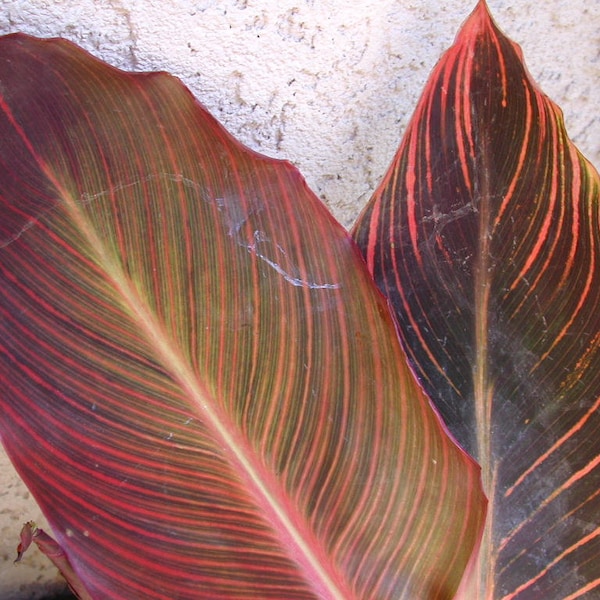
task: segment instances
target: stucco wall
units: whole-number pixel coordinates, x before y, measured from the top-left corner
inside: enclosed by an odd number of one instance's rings
[[[179,76],[211,112],[240,140],[259,152],[290,160],[298,166],[315,192],[324,199],[341,222],[349,227],[372,192],[391,159],[429,73],[443,51],[451,44],[461,23],[475,5],[475,0],[321,0],[80,0],[76,1],[4,0],[0,6],[0,33],[19,31],[45,37],[62,35],[114,65],[127,70],[166,70]],[[489,0],[490,9],[505,32],[522,45],[530,72],[549,96],[564,109],[568,130],[579,147],[596,165],[600,164],[600,2],[586,0]],[[39,598],[52,570],[44,571],[45,560],[32,554],[18,568],[12,565],[20,524],[31,519],[42,522],[38,510],[4,456],[0,453],[0,598],[7,600]]]

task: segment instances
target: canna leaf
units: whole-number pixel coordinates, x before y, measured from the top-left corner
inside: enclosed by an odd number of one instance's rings
[[[499,32],[482,0],[466,22],[455,43],[434,70],[400,148],[384,180],[352,231],[378,284],[396,309],[402,340],[414,370],[459,442],[481,463],[484,486],[490,500],[489,516],[476,573],[464,598],[538,599],[591,597],[600,590],[600,298],[599,175],[567,139],[560,110],[536,87],[525,70],[519,48]]]
[[[93,599],[316,598],[327,599],[452,598],[480,535],[485,511],[478,466],[448,438],[406,363],[387,304],[376,288],[351,238],[330,216],[291,165],[262,157],[236,143],[175,79],[165,74],[128,74],[109,67],[63,40],[42,41],[19,35],[0,40],[0,434],[5,448],[45,513],[70,565]]]

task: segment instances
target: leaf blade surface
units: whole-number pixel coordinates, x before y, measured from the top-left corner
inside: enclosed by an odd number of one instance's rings
[[[582,157],[567,138],[560,110],[535,86],[523,65],[520,50],[497,29],[484,2],[480,3],[434,71],[387,176],[356,225],[353,233],[379,286],[395,306],[404,346],[417,374],[457,439],[482,465],[484,486],[491,501],[487,533],[483,541],[478,580],[467,598],[501,598],[576,597],[599,587],[600,445],[598,441],[600,382],[599,180],[596,170]]]
[[[386,302],[375,289],[351,239],[310,193],[294,167],[256,155],[236,143],[175,79],[164,74],[134,75],[113,70],[67,43],[9,35],[0,44],[2,218],[0,222],[1,315],[0,374],[0,436],[12,460],[41,505],[71,564],[94,598],[344,598],[451,597],[478,537],[484,508],[477,467],[449,441],[405,363]]]

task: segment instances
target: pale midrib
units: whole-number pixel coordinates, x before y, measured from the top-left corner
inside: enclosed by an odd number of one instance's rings
[[[477,459],[482,469],[482,483],[489,502],[487,515],[478,563],[478,597],[493,597],[495,562],[492,545],[492,536],[494,513],[494,499],[495,475],[492,467],[491,436],[491,414],[493,398],[493,382],[490,378],[489,367],[489,325],[490,303],[490,212],[491,196],[488,140],[485,134],[481,146],[481,168],[479,172],[479,225],[478,258],[475,270],[474,292],[475,312],[475,358],[473,368],[473,388],[475,407],[475,417],[477,437]]]
[[[99,262],[132,313],[156,352],[156,357],[188,394],[191,400],[204,414],[208,423],[225,448],[234,469],[238,469],[246,475],[246,481],[252,488],[251,493],[260,504],[266,505],[277,519],[269,523],[279,536],[283,547],[291,543],[297,548],[288,551],[290,560],[297,563],[306,574],[306,578],[321,600],[347,600],[352,597],[351,593],[341,590],[310,548],[309,544],[289,518],[281,503],[270,489],[261,473],[262,469],[246,456],[243,450],[233,437],[223,415],[219,415],[210,404],[210,395],[202,387],[182,356],[173,345],[164,331],[121,268],[109,253],[93,227],[81,210],[79,204],[62,188],[61,194],[77,227],[85,233],[86,238],[98,256]],[[53,177],[56,186],[61,187]]]

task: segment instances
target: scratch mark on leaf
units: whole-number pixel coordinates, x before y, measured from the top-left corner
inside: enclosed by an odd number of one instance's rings
[[[270,258],[263,252],[258,249],[259,244],[269,244],[275,248],[275,253],[280,255],[286,262],[290,262],[286,252],[280,245],[273,242],[261,232],[257,230],[254,233],[254,241],[249,244],[244,244],[247,250],[266,263],[291,284],[298,287],[306,287],[312,289],[339,289],[342,284],[334,283],[321,283],[309,281],[289,272],[291,269],[298,271],[297,267],[290,265],[287,270],[282,267],[280,263]]]
[[[8,246],[12,243],[19,239],[25,232],[37,223],[37,219],[31,219],[25,223],[21,229],[15,234],[7,239],[0,242],[0,249],[4,248]]]

